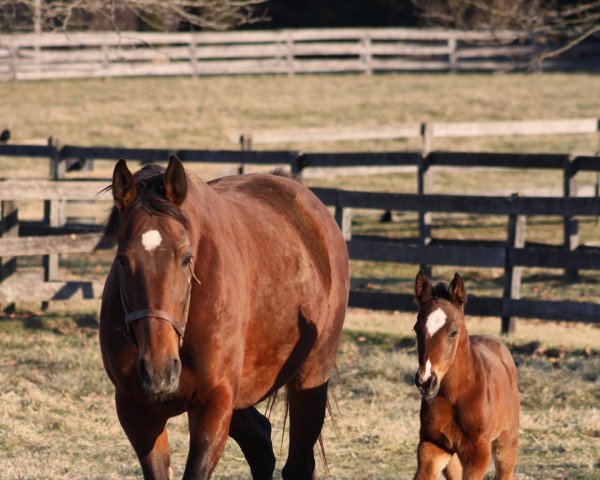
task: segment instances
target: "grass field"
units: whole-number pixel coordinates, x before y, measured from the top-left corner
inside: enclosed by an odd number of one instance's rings
[[[600,117],[600,76],[584,74],[517,75],[442,75],[400,74],[375,76],[329,75],[318,76],[138,79],[12,83],[0,83],[0,128],[11,128],[14,143],[42,143],[49,134],[68,144],[144,147],[236,149],[226,134],[262,128],[336,126],[373,126],[420,121],[470,121]],[[115,418],[111,387],[102,369],[97,343],[96,304],[78,306],[79,314],[55,304],[45,316],[25,314],[0,320],[0,480],[140,478],[138,464]],[[338,437],[329,423],[325,435],[331,479],[410,479],[415,466],[419,400],[413,382],[416,360],[411,314],[354,311],[349,315],[338,362],[340,373],[335,389],[341,413]],[[517,335],[508,340],[518,364],[523,406],[518,479],[600,479],[600,327],[519,320]],[[443,193],[499,193],[518,191],[530,194],[561,192],[562,172],[479,170],[444,169],[435,172],[434,192]],[[564,152],[592,152],[598,147],[596,135],[471,139],[452,139],[435,144],[439,149]],[[583,271],[579,281],[567,284],[558,270],[525,270],[522,292],[525,297],[599,302],[600,275]],[[416,266],[352,262],[353,287],[408,292],[413,286]],[[506,217],[434,216],[434,237],[505,239]],[[417,191],[414,172],[385,175],[310,178],[308,184],[359,189],[410,192]],[[376,213],[357,211],[354,231],[405,237],[416,233],[416,215],[395,213],[393,223],[380,224]],[[64,256],[61,265],[62,278],[103,278],[112,255],[108,253]],[[271,146],[315,151],[402,150],[419,148],[417,141],[399,141]],[[481,295],[498,295],[502,288],[502,270],[463,269],[468,291]],[[560,218],[530,218],[526,239],[561,244],[562,226]],[[45,176],[47,164],[29,159],[0,159],[0,177]],[[180,417],[171,422],[172,453],[176,477],[182,474],[187,448],[186,421]],[[241,452],[230,442],[215,477],[220,478],[249,478]],[[580,221],[580,237],[586,243],[599,242],[600,227],[594,218]],[[498,333],[499,319],[470,319],[471,332]],[[274,444],[279,452],[283,408],[280,403],[273,412]],[[192,167],[206,178],[234,171],[235,167],[207,169]],[[21,217],[40,214],[41,205],[21,205]],[[435,280],[449,280],[453,272],[451,268],[434,268]],[[97,162],[97,175],[109,176],[113,162]],[[596,180],[593,175],[583,175],[577,180],[589,190]],[[285,446],[277,464],[280,471],[285,454]],[[20,259],[21,264],[32,264],[37,259]],[[106,204],[95,213],[103,218]]]
[[[28,316],[0,321],[0,470],[2,480],[51,479],[131,479],[141,477],[137,461],[117,421],[112,398],[113,390],[102,369],[97,338],[97,327],[93,315],[84,313],[56,314],[44,318]],[[417,364],[414,336],[410,330],[415,318],[409,314],[383,314],[356,310],[349,314],[338,360],[339,374],[334,390],[340,413],[336,413],[337,435],[330,421],[325,426],[325,444],[331,479],[410,479],[416,464],[415,451],[418,438],[419,395],[413,381]],[[522,406],[518,479],[597,479],[600,471],[600,354],[600,330],[592,327],[526,323],[510,343],[519,371]],[[239,448],[230,440],[214,478],[223,479],[250,479],[249,472]],[[182,473],[187,451],[186,417],[178,417],[169,423],[173,466],[178,479]],[[285,447],[280,451],[283,405],[279,401],[273,412],[273,441],[278,459],[276,479],[285,460]],[[471,332],[495,332],[497,319],[469,320]],[[323,465],[320,461],[320,478],[324,478]]]

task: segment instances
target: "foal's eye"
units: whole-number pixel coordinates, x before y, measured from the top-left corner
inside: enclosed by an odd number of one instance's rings
[[[183,258],[182,262],[182,266],[185,267],[189,266],[191,262],[192,258],[192,255],[190,254],[186,254]]]
[[[458,332],[459,331],[452,331],[449,335],[449,337],[453,339],[457,336]]]

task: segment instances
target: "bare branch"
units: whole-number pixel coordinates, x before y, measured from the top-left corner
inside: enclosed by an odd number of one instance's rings
[[[521,67],[525,64],[539,68],[545,59],[559,56],[600,31],[600,0],[581,0],[568,5],[561,4],[558,0],[411,0],[421,10],[421,15],[427,24],[461,29],[465,28],[492,31],[502,28],[516,31],[519,38],[535,47],[528,58],[517,60],[515,65]]]
[[[265,0],[91,0],[40,0],[37,4],[37,10],[43,29],[47,31],[88,28],[94,18],[103,19],[117,31],[125,18],[137,18],[152,28],[163,30],[175,29],[183,24],[193,28],[223,30],[265,18],[255,16],[254,7]],[[36,10],[36,0],[0,0],[0,31],[31,31]]]

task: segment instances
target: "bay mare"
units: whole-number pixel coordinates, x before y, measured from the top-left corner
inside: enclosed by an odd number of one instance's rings
[[[115,204],[105,230],[118,241],[117,253],[106,282],[101,306],[100,341],[105,370],[115,386],[116,411],[121,424],[138,457],[146,479],[168,479],[171,473],[166,423],[169,417],[188,412],[190,443],[183,479],[209,479],[220,457],[229,435],[239,444],[249,464],[254,479],[272,479],[275,462],[270,436],[270,421],[253,406],[286,386],[289,412],[289,452],[282,474],[284,479],[314,479],[315,463],[313,449],[322,429],[326,407],[328,383],[334,364],[348,299],[349,275],[347,247],[331,214],[308,189],[287,177],[258,174],[226,177],[206,183],[185,169],[180,160],[172,155],[167,169],[149,165],[132,175],[123,159],[116,164],[111,187]]]
[[[420,271],[415,280],[415,299],[419,307],[415,328],[418,344],[419,369],[416,374],[415,382],[422,396],[420,415],[420,441],[418,447],[418,469],[414,479],[425,480],[437,480],[442,471],[447,479],[483,480],[492,456],[496,471],[495,480],[509,480],[513,478],[517,458],[520,404],[516,368],[510,353],[500,340],[493,337],[468,334],[464,314],[464,306],[467,298],[463,281],[457,273],[447,289],[443,283],[433,287]]]

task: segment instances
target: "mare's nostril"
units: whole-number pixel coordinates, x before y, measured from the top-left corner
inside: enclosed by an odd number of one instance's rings
[[[149,372],[148,369],[146,361],[142,358],[141,360],[140,358],[138,365],[138,369],[139,375],[143,385],[150,385],[151,381],[151,377]]]
[[[172,382],[178,379],[179,376],[181,372],[181,364],[179,359],[178,358],[174,358],[171,363],[171,368],[169,374],[169,380]]]

